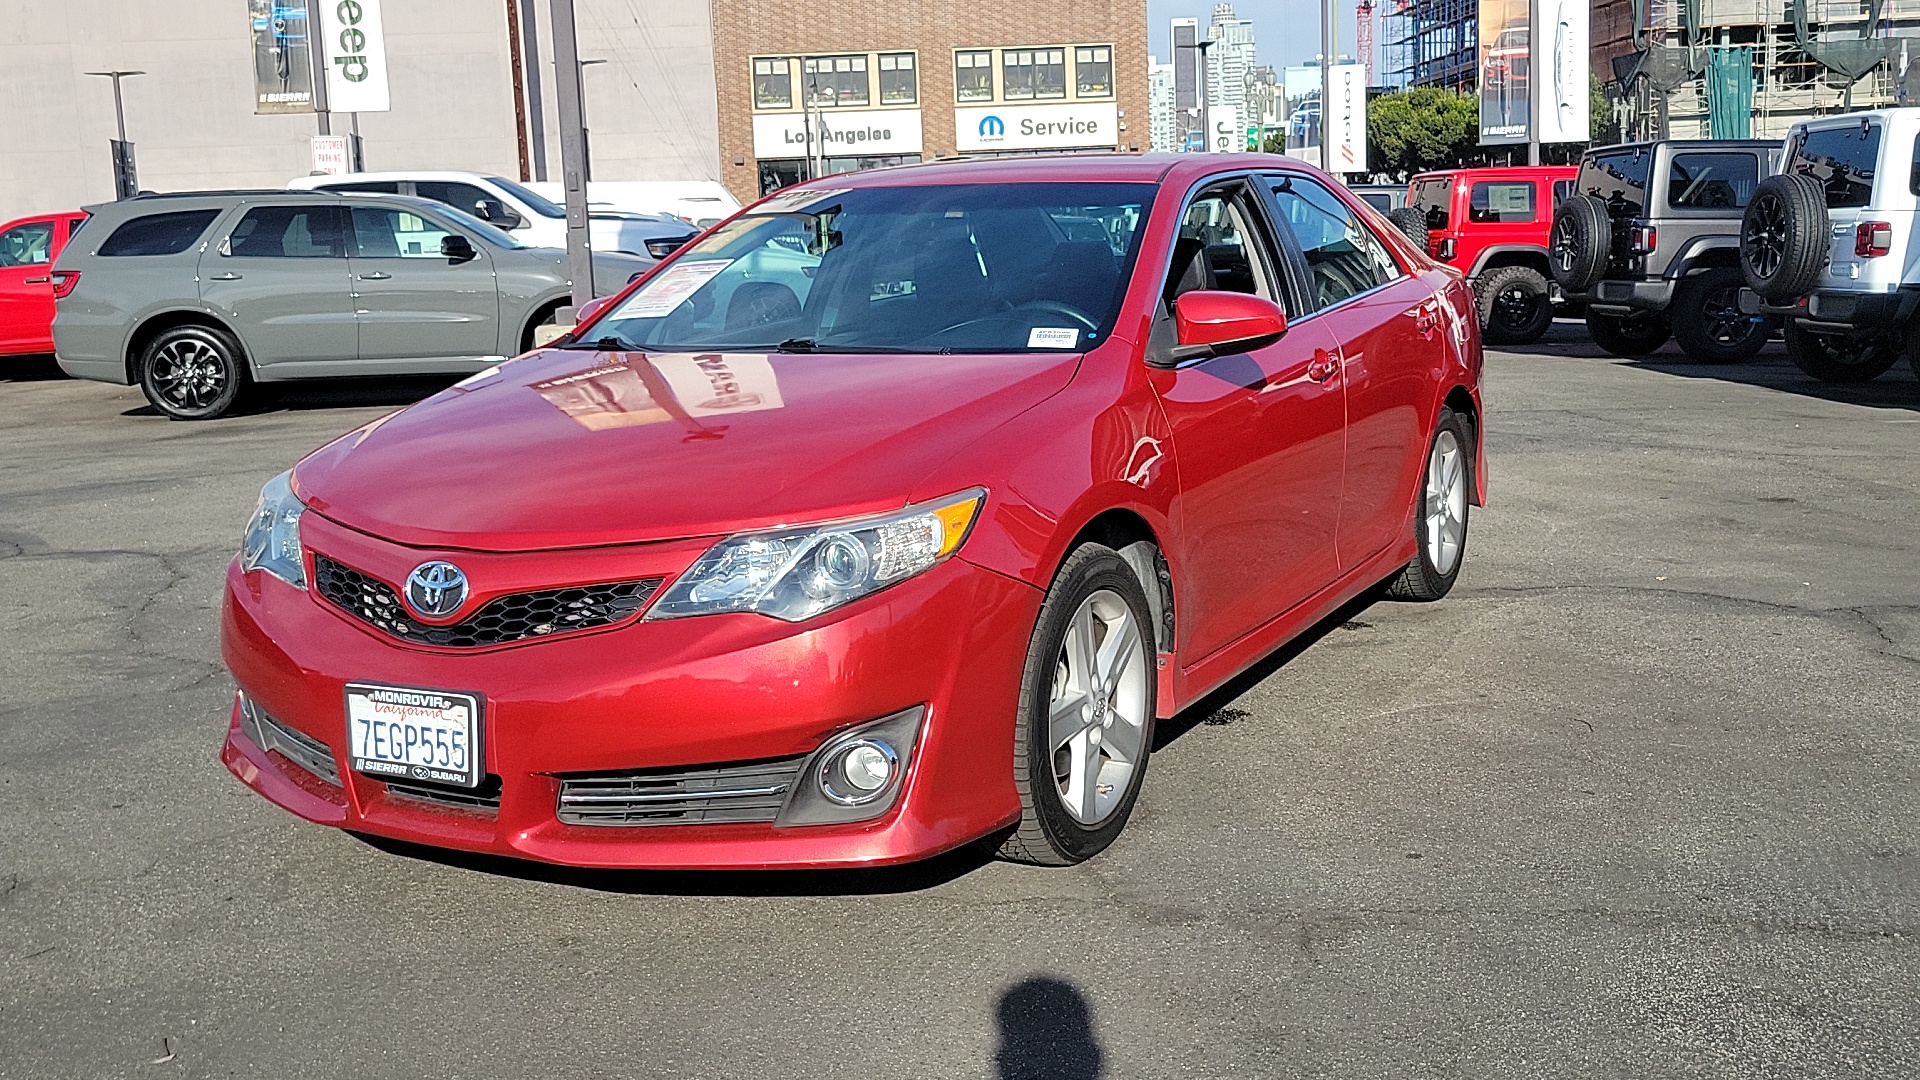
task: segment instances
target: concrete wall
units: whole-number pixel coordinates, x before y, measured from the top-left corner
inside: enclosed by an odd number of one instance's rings
[[[314,115],[256,116],[253,112],[252,55],[244,0],[0,0],[0,220],[113,198],[109,143],[115,126],[110,82],[80,73],[121,67],[150,73],[125,82],[128,137],[136,143],[140,184],[155,191],[280,185],[309,171]],[[577,0],[580,56],[609,60],[584,72],[597,179],[715,179],[721,174],[707,0]],[[394,110],[360,117],[368,169],[443,168],[518,174],[505,0],[389,0],[383,5]],[[539,11],[551,176],[559,175],[547,2],[540,0]],[[346,131],[346,117],[335,116],[335,133]]]

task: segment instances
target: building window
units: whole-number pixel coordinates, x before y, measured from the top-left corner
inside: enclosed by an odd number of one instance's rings
[[[803,63],[806,88],[813,105],[822,107],[843,106],[864,106],[870,103],[867,56],[862,55],[807,58]]]
[[[1003,94],[1007,100],[1061,99],[1066,97],[1065,49],[1022,49],[1018,50],[1002,50]]]
[[[880,104],[914,104],[917,100],[917,75],[914,55],[910,53],[882,54],[878,57]]]
[[[1111,50],[1109,46],[1079,47],[1075,49],[1075,67],[1077,96],[1084,98],[1108,97],[1113,96]]]
[[[984,51],[963,51],[956,53],[956,97],[959,102],[991,102],[994,96],[991,52]]]
[[[754,104],[756,109],[790,109],[793,104],[789,60],[785,58],[753,59],[754,93]]]

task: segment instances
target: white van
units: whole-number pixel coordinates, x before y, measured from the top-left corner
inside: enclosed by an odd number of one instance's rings
[[[739,211],[742,204],[718,181],[588,181],[587,192],[590,213],[608,211],[672,215],[702,230]],[[563,185],[557,182],[534,182],[526,186],[556,203],[564,201]]]
[[[399,171],[298,177],[288,183],[288,189],[369,192],[412,195],[448,204],[504,229],[528,247],[566,248],[565,209],[525,186],[497,176],[457,171]],[[590,207],[589,222],[591,245],[595,251],[617,251],[658,259],[671,253],[697,233],[690,223],[672,214],[623,212]]]

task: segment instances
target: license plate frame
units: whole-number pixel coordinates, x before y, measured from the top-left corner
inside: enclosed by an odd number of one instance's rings
[[[350,682],[342,688],[350,766],[355,772],[377,779],[435,783],[470,789],[479,787],[486,779],[484,743],[485,699],[481,693],[380,683]]]

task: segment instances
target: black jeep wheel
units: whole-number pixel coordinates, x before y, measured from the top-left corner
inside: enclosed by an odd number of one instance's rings
[[[1575,195],[1566,199],[1554,214],[1549,241],[1549,266],[1555,280],[1569,292],[1586,292],[1605,275],[1611,246],[1611,221],[1604,201],[1589,195]]]
[[[1657,351],[1671,337],[1671,328],[1664,314],[1642,313],[1626,316],[1613,315],[1590,311],[1586,312],[1586,324],[1595,343],[1605,351],[1613,355],[1623,357],[1641,357]]]
[[[1828,218],[1823,186],[1812,177],[1798,174],[1784,174],[1769,177],[1760,183],[1746,209],[1742,220],[1739,249],[1742,273],[1747,286],[1769,301],[1783,304],[1809,292],[1828,259]]]
[[[1788,358],[1804,373],[1820,381],[1835,383],[1861,383],[1870,381],[1891,368],[1900,353],[1892,341],[1884,337],[1863,337],[1813,331],[1790,322],[1785,330]]]
[[[1537,341],[1552,324],[1553,312],[1546,279],[1537,270],[1522,266],[1506,266],[1487,272],[1474,282],[1484,341],[1491,345],[1523,345]]]
[[[1772,321],[1766,317],[1745,315],[1738,308],[1738,295],[1743,279],[1740,271],[1732,267],[1719,267],[1687,278],[1678,285],[1670,311],[1676,340],[1689,357],[1701,363],[1741,362],[1750,359],[1764,347],[1772,331]]]

